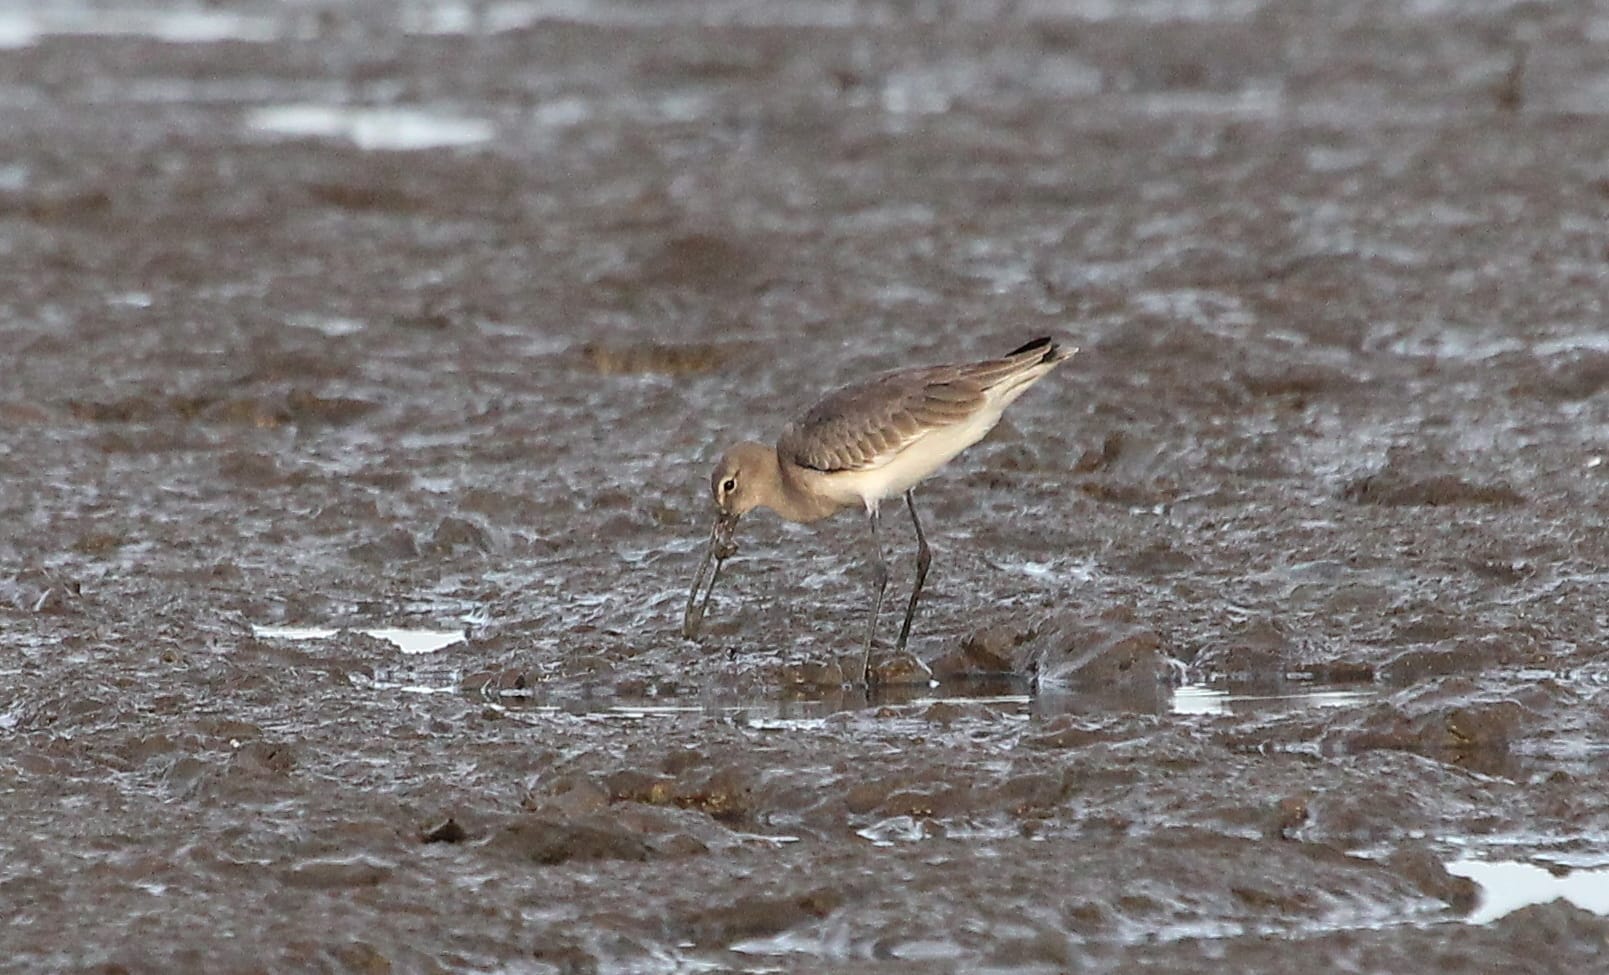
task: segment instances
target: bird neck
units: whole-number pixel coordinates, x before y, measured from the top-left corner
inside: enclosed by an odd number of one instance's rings
[[[817,491],[813,491],[803,482],[797,469],[777,459],[774,450],[771,455],[773,462],[768,468],[767,477],[773,479],[769,485],[767,506],[772,508],[778,515],[789,521],[805,523],[815,521],[833,514],[841,508],[840,504]]]

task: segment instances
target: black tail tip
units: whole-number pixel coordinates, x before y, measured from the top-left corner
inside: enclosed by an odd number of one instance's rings
[[[1051,336],[1041,336],[1026,343],[1007,354],[1006,358],[1011,358],[1040,351],[1043,355],[1042,361],[1053,362],[1059,362],[1069,357],[1071,353],[1063,350]]]

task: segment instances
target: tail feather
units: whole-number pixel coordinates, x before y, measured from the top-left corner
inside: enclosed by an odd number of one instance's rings
[[[1032,340],[1006,354],[1003,358],[1013,359],[1035,353],[1040,353],[1039,363],[1053,365],[1069,358],[1079,350],[1075,347],[1066,349],[1060,345],[1050,336],[1043,336]]]
[[[1007,359],[1033,351],[1053,346],[1055,342],[1048,336],[1042,336],[1032,340],[1006,354]]]
[[[979,383],[992,399],[1004,405],[1014,400],[1021,392],[1047,374],[1057,365],[1077,352],[1076,347],[1066,348],[1057,344],[1055,340],[1047,336],[1029,342],[1003,357],[978,364],[974,367],[970,378]]]

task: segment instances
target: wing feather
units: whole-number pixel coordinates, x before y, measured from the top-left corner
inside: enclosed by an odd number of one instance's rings
[[[828,395],[785,431],[776,446],[781,459],[822,472],[868,470],[884,464],[907,445],[933,429],[965,421],[983,401],[984,387],[950,367],[888,373],[838,390]]]
[[[776,447],[781,460],[823,472],[870,470],[884,465],[907,446],[936,429],[967,422],[990,402],[1009,403],[1018,393],[1077,350],[1065,351],[1050,337],[1036,339],[999,358],[966,364],[897,370],[833,391],[785,430]]]

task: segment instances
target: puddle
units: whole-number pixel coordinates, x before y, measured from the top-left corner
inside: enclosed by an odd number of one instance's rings
[[[1481,896],[1479,904],[1466,920],[1473,924],[1487,924],[1523,907],[1547,903],[1561,898],[1578,907],[1599,915],[1609,915],[1609,866],[1580,869],[1561,867],[1550,868],[1521,861],[1489,861],[1461,859],[1447,864],[1448,873],[1475,881],[1480,886]]]
[[[405,628],[347,628],[395,644],[403,654],[418,655],[434,653],[464,640],[463,632]],[[337,635],[341,630],[329,628],[270,626],[252,626],[253,634],[260,638],[273,638],[291,640],[311,640],[324,639]]]
[[[795,731],[822,728],[833,714],[879,708],[915,715],[934,703],[979,703],[999,707],[1009,714],[1027,719],[1032,699],[1026,696],[972,697],[949,697],[933,694],[896,702],[879,700],[868,704],[864,696],[805,699],[770,699],[738,701],[710,698],[603,700],[582,698],[538,699],[535,692],[521,690],[493,694],[508,711],[524,714],[563,714],[612,721],[639,721],[657,718],[691,717],[714,718],[734,722],[755,730]]]
[[[564,13],[552,3],[541,4],[527,0],[504,0],[497,2],[478,0],[478,2],[444,2],[414,3],[406,5],[400,11],[404,30],[410,33],[432,35],[472,34],[481,35],[500,33],[527,28],[542,18]]]
[[[497,134],[494,124],[484,119],[441,114],[415,109],[395,107],[355,107],[309,103],[262,107],[247,113],[245,127],[256,132],[285,137],[344,139],[365,150],[406,151],[467,146],[489,141]]]
[[[1039,715],[1070,714],[1107,714],[1118,712],[1196,717],[1276,715],[1305,710],[1359,705],[1376,699],[1382,691],[1372,684],[1321,684],[1299,681],[1252,686],[1187,683],[1171,687],[1165,684],[1098,691],[1043,689],[1033,699],[1032,712]]]
[[[210,43],[226,41],[271,42],[281,36],[280,24],[277,19],[218,10],[102,9],[59,7],[52,10],[0,9],[0,48],[20,48],[30,46],[49,36],[143,37],[173,43]]]
[[[547,20],[601,27],[641,28],[693,24],[757,27],[811,27],[838,30],[887,19],[851,0],[830,0],[814,3],[755,4],[739,0],[702,0],[696,3],[681,3],[665,0],[649,3],[612,2],[596,0],[447,0],[428,4],[417,0],[402,7],[403,25],[409,32],[435,34],[487,34],[519,29]]]
[[[1174,689],[1171,712],[1175,714],[1204,715],[1223,715],[1261,713],[1315,708],[1340,707],[1365,703],[1378,696],[1379,691],[1372,686],[1328,687],[1306,687],[1287,693],[1264,694],[1235,692],[1202,685],[1186,685]]]
[[[712,717],[740,722],[752,728],[781,730],[820,727],[834,714],[870,710],[915,716],[938,704],[987,706],[1007,717],[1024,720],[1055,715],[1124,712],[1184,715],[1251,715],[1314,708],[1340,707],[1369,702],[1380,693],[1373,686],[1305,687],[1285,693],[1238,693],[1193,684],[1171,689],[1159,685],[1153,694],[1031,692],[1025,680],[982,680],[881,688],[869,698],[865,691],[848,688],[824,688],[764,698],[738,698],[716,693],[641,698],[577,695],[575,687],[531,688],[482,692],[513,711],[528,713],[562,713],[613,720],[640,720],[680,716]]]

